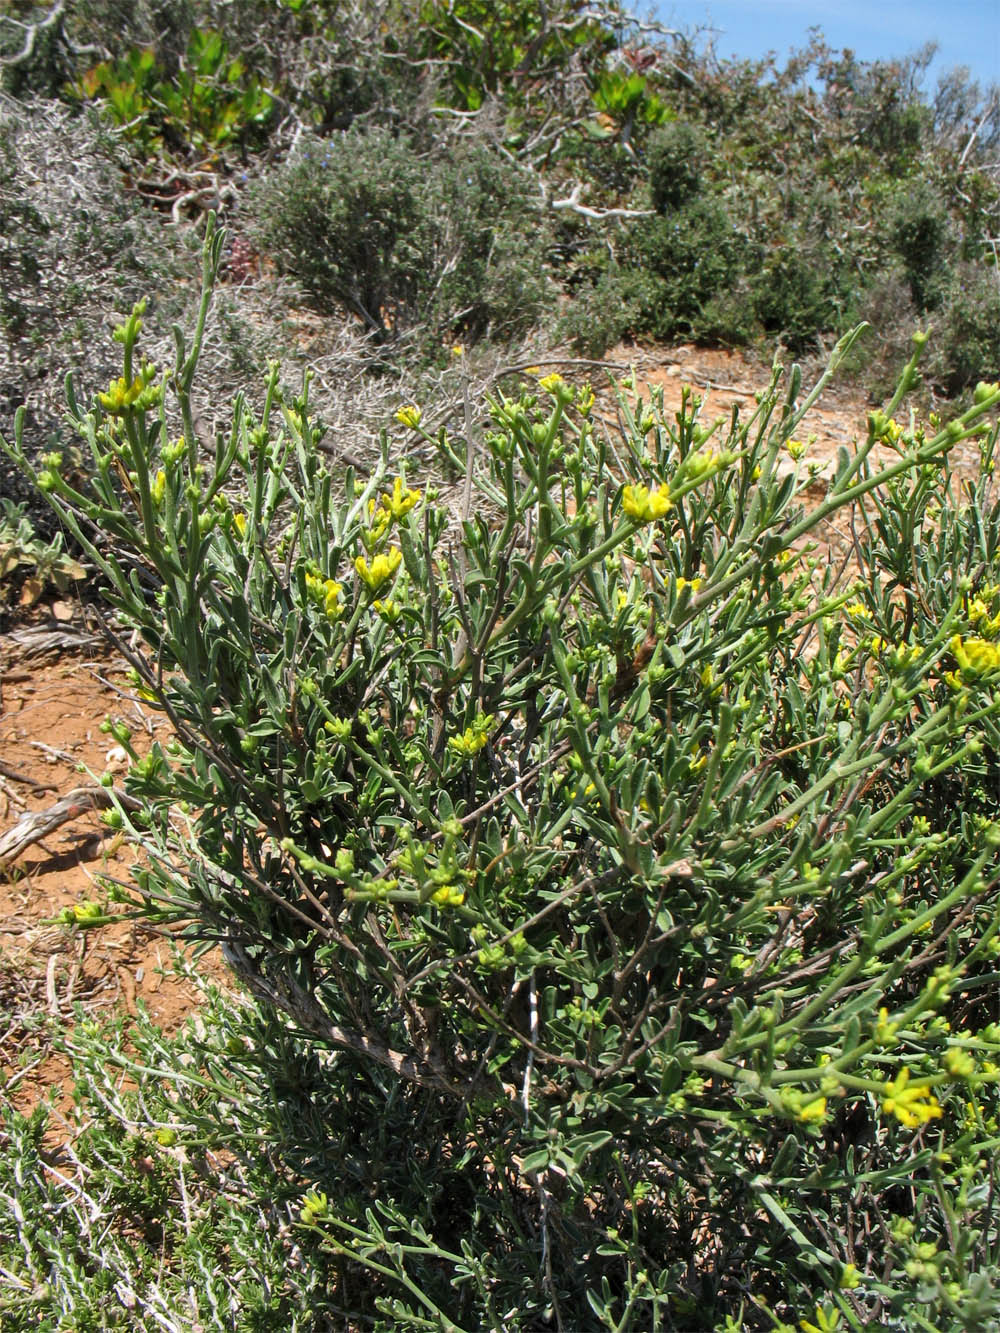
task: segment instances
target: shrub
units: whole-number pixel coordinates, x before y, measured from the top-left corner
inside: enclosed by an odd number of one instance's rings
[[[786,346],[796,354],[814,346],[819,331],[842,328],[844,322],[843,313],[847,300],[828,264],[818,262],[819,256],[791,249],[765,258],[749,282],[751,307],[761,326],[770,333],[780,334]]]
[[[68,446],[63,428],[64,380],[70,368],[95,381],[110,374],[115,364],[103,332],[109,308],[128,310],[149,282],[156,285],[165,322],[185,315],[196,295],[188,278],[198,276],[197,249],[192,253],[175,230],[152,225],[143,205],[123,184],[120,150],[101,132],[93,117],[76,114],[57,102],[34,102],[29,116],[22,105],[0,95],[0,430],[9,433],[17,406],[26,405],[25,439],[31,453]],[[47,506],[39,506],[37,491],[3,461],[0,465],[0,492],[12,500],[28,502],[32,519],[42,531],[52,520]]]
[[[354,130],[314,142],[264,186],[258,203],[260,239],[284,270],[295,276],[322,310],[343,306],[363,321],[379,341],[423,325],[432,338],[454,333],[513,335],[530,328],[540,316],[547,287],[545,276],[545,234],[537,201],[518,168],[485,147],[463,147],[446,156],[417,157],[406,138],[378,129]]]
[[[220,32],[192,26],[185,51],[176,69],[165,68],[153,46],[133,47],[117,60],[100,62],[85,73],[71,90],[78,98],[99,103],[145,163],[152,157],[204,158],[234,144],[243,148],[259,137],[274,113],[274,99],[255,73],[248,72],[241,56],[232,56]]]
[[[664,339],[680,337],[718,337],[714,302],[737,286],[742,272],[743,244],[723,203],[715,198],[695,196],[684,205],[660,216],[635,224],[628,257],[635,274],[632,280],[639,292],[640,322],[637,330]],[[738,312],[737,325],[746,323],[746,311]]]
[[[701,191],[703,160],[708,152],[705,137],[698,127],[686,121],[676,121],[657,130],[650,138],[646,151],[652,203],[657,212],[663,214],[681,207]]]
[[[916,356],[855,454],[842,449],[823,500],[805,507],[813,475],[795,432],[826,381],[803,399],[796,370],[715,441],[691,395],[670,422],[657,402],[621,396],[624,436],[612,446],[591,425],[592,396],[553,375],[498,399],[458,525],[391,468],[336,484],[319,464],[307,392],[288,402],[273,371],[259,420],[239,398],[214,454],[198,456],[190,401],[219,241],[206,253],[206,294],[194,341],[166,373],[139,360],[140,309],[119,329],[124,375],[71,417],[94,458],[93,486],[78,490],[52,465],[37,480],[106,579],[111,601],[147,647],[131,655],[137,689],[171,719],[175,740],[134,760],[127,789],[142,805],[108,813],[146,849],[129,898],[139,912],[221,940],[239,975],[324,1056],[338,1092],[324,1108],[344,1189],[306,1193],[300,1220],[356,1286],[358,1314],[378,1327],[537,1328],[773,1328],[775,1318],[920,1328],[946,1317],[971,1328],[997,1319],[992,1194],[999,1033],[988,1001],[998,948],[996,779],[1000,776],[1000,510],[988,502],[1000,386],[982,386],[969,410],[945,426],[898,425],[893,416],[916,377]],[[858,505],[859,578],[845,589],[805,540],[848,505]],[[946,455],[963,439],[981,439],[984,474],[956,508]],[[398,1132],[385,1181],[368,1170],[390,1122]],[[167,389],[176,390],[181,437],[167,420]],[[445,434],[424,439],[465,466]],[[884,467],[871,459],[878,441],[897,452]],[[420,432],[420,411],[408,407],[399,423]],[[131,750],[127,725],[110,729]]]
[[[915,184],[909,183],[906,192],[897,199],[888,222],[888,232],[892,247],[902,262],[914,304],[920,312],[936,307],[940,302],[948,265],[950,234],[947,214],[940,200],[939,192],[926,180]]]
[[[927,371],[950,397],[972,387],[980,378],[995,375],[1000,367],[1000,287],[996,270],[983,270],[971,265],[958,265],[946,290],[941,309],[937,314],[938,342]]]
[[[81,1333],[106,1333],[154,1327],[184,1332],[223,1327],[235,1333],[331,1333],[344,1328],[341,1303],[329,1289],[318,1234],[295,1233],[292,1206],[302,1186],[285,1178],[294,1171],[295,1155],[313,1146],[297,1089],[316,1092],[316,1063],[274,1023],[261,1022],[243,1006],[212,993],[187,1031],[167,1040],[141,1007],[135,1021],[103,1025],[83,1014],[51,1040],[73,1069],[73,1106],[62,1115],[45,1106],[21,1115],[0,1090],[0,1201],[12,1222],[0,1235],[4,1283],[0,1303],[5,1333],[73,1327]],[[68,1197],[63,1173],[71,1160],[74,1186]]]

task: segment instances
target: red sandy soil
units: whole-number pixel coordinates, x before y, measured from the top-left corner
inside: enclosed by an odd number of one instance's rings
[[[93,1018],[134,1015],[139,1002],[165,1032],[174,1032],[198,1003],[198,988],[175,972],[173,940],[129,921],[86,930],[53,922],[60,910],[85,900],[106,901],[106,892],[94,878],[104,874],[127,882],[135,853],[103,825],[97,812],[88,810],[25,850],[0,876],[0,1089],[18,1109],[27,1110],[52,1088],[65,1090],[69,1064],[51,1048],[48,1037],[61,1027],[72,1027],[80,1006]],[[101,649],[66,646],[42,655],[32,654],[10,633],[0,637],[0,833],[7,831],[24,811],[47,809],[74,788],[92,785],[103,771],[124,772],[124,755],[99,727],[108,715],[128,721],[138,745],[164,727],[163,719],[145,709],[126,685],[123,662]],[[199,970],[217,978],[225,971],[220,959],[208,955],[198,962]],[[72,628],[56,621],[57,632]]]

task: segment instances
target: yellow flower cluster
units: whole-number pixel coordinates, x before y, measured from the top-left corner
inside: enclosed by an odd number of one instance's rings
[[[306,1225],[313,1225],[318,1221],[326,1217],[329,1212],[329,1200],[326,1194],[317,1190],[310,1190],[302,1197],[300,1215],[302,1223]]]
[[[796,1118],[802,1123],[822,1123],[826,1117],[827,1101],[826,1096],[820,1096],[800,1106]]]
[[[372,593],[377,592],[393,578],[402,561],[401,551],[397,548],[392,548],[389,552],[374,556],[370,564],[364,557],[358,556],[355,560],[355,568],[360,578]]]
[[[316,575],[307,572],[305,579],[307,592],[311,600],[317,605],[321,607],[329,619],[334,620],[339,619],[344,609],[341,601],[342,585],[331,578],[323,579]]]
[[[394,481],[392,493],[384,493],[382,498],[384,510],[394,519],[398,521],[408,513],[419,503],[421,496],[420,490],[406,488],[401,478],[397,477]]]
[[[964,637],[957,635],[952,638],[950,645],[951,650],[961,671],[971,676],[984,676],[1000,670],[1000,645],[979,637]]]
[[[380,543],[387,533],[391,520],[391,516],[388,510],[381,506],[376,506],[376,501],[373,499],[368,502],[368,528],[363,530],[361,534],[363,542],[367,550],[371,551]]]
[[[970,623],[984,636],[995,637],[1000,629],[1000,612],[995,616],[991,615],[989,604],[1000,590],[995,586],[989,585],[976,597],[970,602],[968,610]]]
[[[886,1083],[883,1090],[882,1109],[888,1114],[893,1114],[906,1128],[917,1128],[933,1119],[942,1117],[942,1109],[926,1085],[910,1085],[910,1070],[904,1066],[897,1078]]]
[[[449,738],[448,747],[452,752],[466,758],[473,756],[485,747],[494,719],[493,715],[478,714],[474,720],[471,726],[467,727],[461,735]]]
[[[666,484],[662,484],[654,490],[642,485],[626,485],[623,492],[622,507],[625,514],[636,524],[654,522],[664,517],[672,507],[672,502],[669,489]]]
[[[431,895],[433,903],[441,907],[454,907],[461,906],[465,900],[465,891],[454,885],[444,885]]]
[[[111,415],[120,415],[132,408],[143,410],[153,407],[158,402],[161,395],[161,388],[149,385],[155,369],[147,364],[141,373],[128,384],[123,376],[111,382],[106,392],[99,392],[97,396],[99,404]]]

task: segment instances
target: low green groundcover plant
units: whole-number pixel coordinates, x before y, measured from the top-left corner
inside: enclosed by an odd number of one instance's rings
[[[259,418],[238,397],[213,452],[198,447],[190,402],[221,238],[209,233],[202,310],[191,346],[178,331],[176,366],[161,369],[140,358],[141,306],[118,330],[124,374],[85,404],[70,391],[70,419],[93,463],[90,484],[73,484],[50,455],[37,480],[106,583],[108,601],[146,648],[130,651],[136,690],[170,719],[174,739],[139,758],[123,721],[108,725],[133,758],[128,795],[107,817],[144,848],[133,886],[111,892],[150,919],[220,942],[239,976],[319,1059],[312,1112],[327,1126],[328,1148],[298,1166],[298,1224],[353,1293],[358,1327],[456,1330],[982,1328],[1000,1319],[994,1191],[999,1055],[997,882],[1000,679],[1000,509],[992,497],[999,385],[980,385],[970,408],[948,423],[903,416],[923,337],[887,409],[870,413],[866,438],[821,473],[798,434],[830,371],[804,396],[798,371],[776,372],[749,415],[706,424],[691,393],[675,417],[622,383],[619,438],[596,428],[593,393],[549,374],[490,402],[491,430],[461,440],[425,433],[417,406],[399,411],[400,444],[422,435],[465,480],[460,514],[443,511],[422,479],[391,468],[334,477],[321,463],[307,393],[286,396],[273,369]],[[853,572],[842,576],[814,539],[849,521]],[[963,442],[981,457],[974,480],[960,480],[948,459]]]

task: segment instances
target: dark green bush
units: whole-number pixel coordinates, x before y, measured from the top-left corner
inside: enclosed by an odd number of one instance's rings
[[[950,397],[970,388],[980,379],[995,376],[1000,370],[1000,285],[998,270],[963,264],[958,265],[944,296],[941,308],[935,313],[936,347],[928,366],[928,374]]]
[[[804,254],[792,248],[786,251],[766,257],[749,280],[749,302],[760,325],[770,334],[777,334],[792,352],[798,354],[814,346],[818,333],[823,330],[837,330],[843,326],[846,297],[824,257],[817,254]]]
[[[665,214],[681,207],[701,191],[703,167],[707,149],[706,137],[700,128],[686,121],[676,121],[656,130],[650,137],[646,150],[652,204],[658,213]]]
[[[638,330],[662,339],[711,337],[739,341],[736,331],[746,319],[737,312],[733,330],[718,330],[719,298],[732,291],[741,278],[745,247],[724,204],[716,198],[695,196],[682,206],[635,225],[628,254],[635,273],[631,280],[639,290],[640,322]]]
[[[452,153],[417,157],[407,139],[378,128],[315,140],[262,187],[257,204],[259,238],[283,270],[295,276],[319,307],[328,312],[342,306],[358,317],[380,342],[414,327],[437,339],[452,335],[512,337],[531,328],[541,316],[548,287],[545,268],[547,232],[529,180],[511,163],[486,147],[458,146]]]
[[[906,190],[898,196],[888,220],[888,234],[893,251],[901,260],[915,306],[920,313],[935,308],[941,301],[946,280],[952,243],[947,213],[941,201],[940,191],[927,181],[908,183]]]

